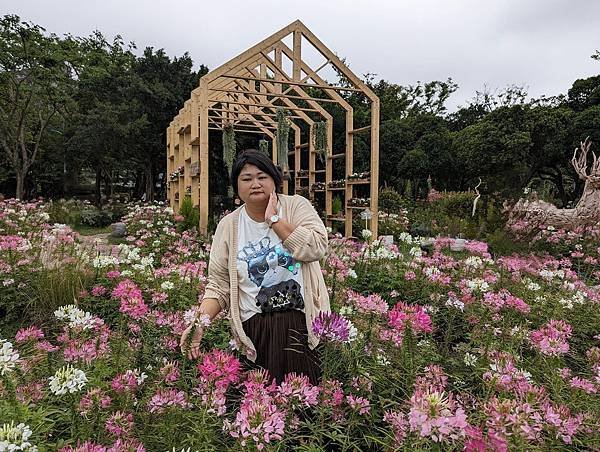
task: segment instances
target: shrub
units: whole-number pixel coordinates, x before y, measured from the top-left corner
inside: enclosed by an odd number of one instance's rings
[[[183,221],[179,222],[178,227],[178,231],[181,232],[185,230],[197,229],[199,225],[199,209],[193,205],[192,201],[190,196],[185,196],[181,204],[179,214],[183,217]]]
[[[379,209],[385,212],[390,213],[399,213],[410,205],[410,202],[400,194],[391,188],[385,188],[380,190],[378,199]]]
[[[105,227],[113,223],[113,215],[111,211],[96,208],[95,206],[89,206],[81,210],[80,216],[81,220],[81,224],[87,226],[100,228]]]

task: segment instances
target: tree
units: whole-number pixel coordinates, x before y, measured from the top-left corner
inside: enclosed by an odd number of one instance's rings
[[[49,128],[58,117],[67,113],[72,104],[72,96],[75,86],[80,54],[78,42],[70,36],[62,39],[53,34],[47,35],[42,27],[22,21],[16,15],[6,15],[0,21],[0,141],[5,158],[16,178],[16,197],[20,199],[24,198],[25,180],[39,156]]]
[[[559,197],[565,206],[569,200],[569,195],[567,187],[568,181],[573,178],[572,169],[567,166],[572,139],[570,127],[574,115],[570,109],[563,107],[559,108],[547,107],[534,107],[527,110],[526,115],[531,138],[531,146],[525,157],[529,171],[523,183],[528,184],[534,178],[550,182],[556,187]]]
[[[70,165],[79,169],[87,167],[94,171],[96,182],[96,203],[101,204],[101,188],[103,180],[110,196],[114,182],[118,175],[130,169],[131,157],[141,142],[147,121],[141,110],[140,101],[137,97],[139,81],[132,70],[136,58],[132,51],[133,44],[126,46],[119,35],[111,43],[107,42],[103,35],[98,31],[80,41],[85,57],[85,64],[80,73],[75,97],[78,107],[68,130],[68,149],[70,156]]]
[[[488,192],[500,191],[506,196],[516,195],[522,188],[527,178],[527,170],[526,157],[529,151],[531,144],[530,130],[526,121],[526,108],[520,105],[509,107],[501,107],[488,114],[484,119],[453,134],[452,153],[457,170],[456,175],[459,189],[464,189],[480,177],[485,181]]]
[[[576,80],[568,92],[568,103],[571,108],[576,111],[581,111],[593,106],[600,105],[600,75],[589,77],[590,78]]]
[[[140,113],[146,118],[146,123],[132,157],[137,172],[143,179],[142,187],[148,201],[154,199],[154,186],[159,172],[166,173],[166,164],[164,156],[166,145],[166,129],[192,91],[198,85],[199,77],[208,72],[208,67],[201,65],[198,72],[192,71],[193,62],[190,56],[186,53],[181,57],[168,58],[163,49],[155,50],[151,47],[147,47],[141,57],[136,59],[133,65],[132,72],[137,79],[136,90],[133,94],[139,102]]]

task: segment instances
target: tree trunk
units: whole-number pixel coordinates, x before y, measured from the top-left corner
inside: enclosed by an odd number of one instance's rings
[[[145,186],[146,202],[152,202],[154,199],[154,180],[153,176],[154,174],[153,169],[153,165],[151,164],[146,167],[145,172]]]
[[[102,176],[102,172],[100,168],[96,168],[95,185],[95,200],[96,206],[100,208],[101,206],[101,188]]]
[[[20,171],[22,170],[17,170],[16,173],[16,186],[15,197],[20,200],[24,200],[24,190],[25,176],[25,172]]]

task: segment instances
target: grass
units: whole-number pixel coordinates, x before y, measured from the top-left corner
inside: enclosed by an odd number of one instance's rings
[[[109,233],[111,232],[111,226],[101,227],[94,227],[86,225],[79,225],[77,226],[73,226],[72,229],[81,235],[86,236]]]

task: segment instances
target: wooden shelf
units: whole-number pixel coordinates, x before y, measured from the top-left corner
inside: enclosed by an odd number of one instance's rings
[[[307,179],[310,177],[308,176],[295,176],[296,179]]]
[[[311,171],[310,172],[310,173],[317,174],[325,173],[327,171],[325,170],[313,170]]]
[[[361,210],[370,209],[370,205],[366,206],[351,206],[347,205],[346,208],[351,209],[359,209]]]
[[[330,218],[326,218],[326,221],[346,221],[344,217],[328,217]]]
[[[369,184],[371,183],[370,180],[348,180],[347,179],[346,184],[352,185],[365,184]]]
[[[327,190],[330,191],[345,191],[346,189],[346,187],[327,187]]]
[[[337,159],[343,158],[347,155],[344,153],[340,153],[338,154],[334,154],[330,156],[328,156],[328,159],[332,160]]]

